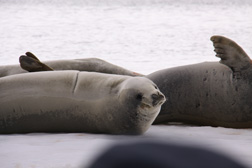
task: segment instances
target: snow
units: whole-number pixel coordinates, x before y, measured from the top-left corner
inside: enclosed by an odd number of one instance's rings
[[[204,0],[135,0],[103,0],[76,0],[72,1],[62,0],[43,1],[35,0],[14,0],[6,1],[0,0],[0,61],[0,65],[13,64],[18,63],[18,57],[28,51],[34,52],[42,60],[67,59],[97,57],[140,73],[147,74],[160,69],[177,66],[208,61],[218,61],[213,50],[212,44],[209,39],[213,35],[217,34],[227,36],[241,45],[248,55],[252,56],[252,43],[250,37],[252,37],[252,4],[250,0],[216,0],[212,1]],[[152,138],[170,142],[195,144],[222,152],[252,167],[252,143],[252,129],[233,129],[218,127],[204,127],[185,125],[172,125],[153,125],[143,136],[121,136],[89,134],[85,133],[67,134],[26,134],[0,135],[0,157],[1,167],[8,168],[72,168],[85,167],[100,153],[111,145],[138,137],[145,139]]]
[[[126,136],[104,135],[89,134],[85,133],[63,134],[35,134],[37,133],[20,135],[0,135],[0,145],[1,153],[0,151],[1,167],[12,167],[25,168],[29,167],[44,168],[72,168],[85,167],[93,161],[96,156],[109,147],[114,144],[138,138],[141,139],[146,139],[161,140],[166,142],[186,144],[195,145],[217,151],[229,156],[243,163],[252,166],[251,155],[251,146],[252,134],[251,129],[237,129],[223,128],[203,127],[183,125],[153,125],[144,135],[138,136]]]

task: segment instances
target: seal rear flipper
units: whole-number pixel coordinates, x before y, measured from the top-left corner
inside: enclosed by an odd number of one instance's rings
[[[221,58],[221,59],[220,63],[224,64],[231,68],[233,71],[234,72],[240,72],[241,70],[245,70],[249,68],[251,65],[251,60],[244,50],[235,42],[230,39],[227,38],[222,36],[212,36],[210,40],[213,42],[213,45],[215,49],[216,55],[217,57]]]
[[[35,55],[29,52],[27,52],[26,55],[24,55],[20,56],[19,60],[21,68],[28,71],[29,72],[46,71],[52,71],[54,70],[50,67],[41,62],[40,61]]]
[[[25,55],[28,57],[30,57],[36,60],[40,61],[34,54],[30,52],[26,52]]]

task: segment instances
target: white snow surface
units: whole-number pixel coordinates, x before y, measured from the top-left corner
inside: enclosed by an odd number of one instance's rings
[[[0,65],[18,64],[18,57],[28,51],[34,52],[42,61],[47,60],[97,57],[140,73],[147,74],[165,68],[208,61],[218,61],[213,50],[212,44],[209,39],[213,35],[223,35],[234,40],[252,57],[252,1],[248,0],[144,0],[71,0],[40,0],[0,0]],[[148,139],[160,139],[164,141],[188,144],[194,144],[222,152],[247,165],[252,168],[252,129],[234,129],[218,127],[206,127],[169,124],[165,125],[154,125],[142,136],[124,136],[102,135],[82,133],[68,134],[24,134],[0,135],[0,162],[2,168],[77,168],[86,166],[99,154],[112,144],[137,138]]]
[[[249,166],[252,166],[251,155],[252,129],[237,129],[223,128],[203,127],[183,125],[153,125],[144,135],[138,136],[127,136],[105,135],[81,133],[69,134],[41,134],[7,135],[0,135],[0,153],[1,167],[26,168],[73,168],[86,167],[102,152],[114,144],[121,143],[125,143],[125,141],[132,141],[137,138],[141,139],[156,140],[172,143],[176,143],[190,145],[194,145],[217,151]]]

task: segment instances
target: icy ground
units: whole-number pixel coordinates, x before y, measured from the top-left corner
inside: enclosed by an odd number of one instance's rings
[[[93,159],[105,149],[111,145],[126,140],[130,140],[135,138],[135,136],[122,136],[100,135],[81,133],[74,134],[37,134],[15,135],[0,135],[0,153],[1,167],[26,168],[75,168],[84,167],[90,163]],[[206,127],[184,126],[186,125],[174,126],[160,125],[158,126],[152,126],[143,136],[136,136],[145,139],[153,138],[155,140],[159,139],[163,141],[198,145],[209,149],[213,149],[230,156],[248,165],[252,166],[251,153],[252,129],[234,129],[220,128]]]
[[[210,36],[217,34],[226,36],[238,42],[251,57],[252,55],[252,2],[248,0],[138,0],[75,0],[71,1],[65,0],[10,0],[6,1],[0,0],[0,65],[13,64],[18,63],[18,56],[28,51],[34,52],[42,60],[65,59],[97,57],[137,72],[147,74],[160,69],[206,61],[219,61],[214,56],[212,44],[209,40]],[[0,135],[0,165],[4,168],[76,168],[87,165],[95,156],[110,145],[128,139],[134,139],[136,136],[118,136],[79,133],[75,134],[34,134],[12,135]],[[145,134],[139,137],[144,139],[148,138],[161,139],[169,142],[192,143],[223,152],[252,167],[252,129],[236,129],[175,125],[157,125],[151,127]]]

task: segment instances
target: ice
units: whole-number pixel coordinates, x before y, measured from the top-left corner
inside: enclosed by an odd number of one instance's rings
[[[252,134],[251,129],[237,129],[223,128],[203,127],[183,125],[171,126],[173,125],[153,125],[144,135],[138,136],[126,136],[100,135],[83,133],[67,134],[39,134],[9,135],[0,135],[0,158],[2,167],[14,167],[25,168],[29,167],[44,168],[44,167],[51,168],[71,168],[84,167],[88,165],[103,151],[112,145],[137,138],[146,139],[160,140],[165,142],[186,144],[189,145],[195,145],[220,152],[248,165],[252,166],[251,155],[251,146]]]
[[[246,51],[248,55],[252,56],[252,4],[251,0],[216,0],[212,1],[204,0],[106,0],[75,0],[71,1],[65,0],[12,0],[6,1],[0,0],[0,65],[18,64],[18,57],[28,51],[34,52],[42,60],[69,59],[80,58],[97,57],[140,73],[147,74],[160,69],[208,61],[220,61],[214,56],[213,47],[209,37],[216,34],[226,36],[234,40]],[[103,150],[113,144],[134,137],[78,133],[74,134],[44,134],[0,135],[0,157],[1,167],[12,168],[75,168],[86,165],[91,161]],[[252,167],[252,143],[252,129],[235,129],[192,126],[188,125],[154,125],[143,135],[138,137],[145,139],[149,138],[160,139],[169,142],[192,143],[223,152]]]

